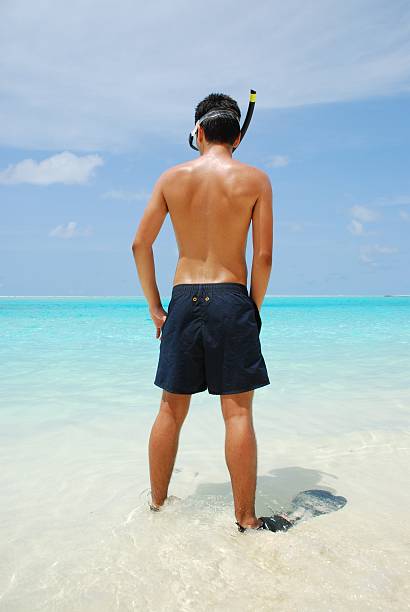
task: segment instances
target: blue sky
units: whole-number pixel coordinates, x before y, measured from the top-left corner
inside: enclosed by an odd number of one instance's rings
[[[0,9],[0,195],[2,219],[0,230],[0,295],[141,295],[130,246],[156,177],[166,168],[196,155],[187,142],[196,103],[211,91],[232,94],[246,113],[249,88],[257,89],[257,104],[249,132],[233,156],[265,170],[271,178],[274,196],[275,244],[269,295],[410,293],[409,267],[410,193],[409,113],[410,91],[410,8],[407,2],[287,2],[256,2],[250,11],[248,2],[207,3],[199,10],[193,2],[156,2],[142,8],[129,1],[115,3],[87,1],[65,4],[46,1],[8,3]],[[178,256],[169,218],[154,246],[158,284],[163,295],[169,295]],[[250,270],[252,250],[249,239],[248,262]]]

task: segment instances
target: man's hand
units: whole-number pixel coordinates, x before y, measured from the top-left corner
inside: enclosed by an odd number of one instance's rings
[[[161,334],[162,327],[168,315],[168,313],[164,310],[162,306],[157,306],[159,307],[150,308],[149,312],[153,322],[156,328],[156,339],[160,338]]]

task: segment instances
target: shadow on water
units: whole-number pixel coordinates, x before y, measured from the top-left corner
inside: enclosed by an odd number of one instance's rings
[[[336,490],[330,487],[322,488],[317,487],[325,476],[337,479],[337,476],[317,470],[296,467],[290,467],[270,470],[267,474],[258,476],[257,481],[255,504],[257,515],[272,516],[278,513],[285,513],[287,517],[291,519],[293,523],[306,520],[318,515],[325,514],[341,509],[348,501],[345,497],[336,495]],[[216,504],[222,507],[233,507],[233,501],[231,481],[221,483],[200,483],[192,497],[201,502]]]

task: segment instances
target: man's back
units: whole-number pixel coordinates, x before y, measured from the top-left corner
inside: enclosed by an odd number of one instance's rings
[[[175,233],[179,251],[179,258],[173,283],[238,282],[246,284],[247,272],[245,255],[247,237],[254,207],[260,193],[264,173],[258,169],[228,157],[208,155],[173,167],[164,174],[163,192]]]
[[[209,94],[195,109],[195,127],[190,136],[200,154],[198,159],[180,164],[164,172],[157,180],[134,239],[132,250],[142,286],[156,330],[156,337],[161,339],[158,363],[154,384],[163,389],[161,407],[150,436],[151,510],[158,510],[167,498],[168,487],[178,446],[179,432],[189,408],[191,395],[206,390],[213,395],[220,395],[222,412],[226,423],[225,455],[232,482],[237,529],[271,529],[263,517],[255,518],[256,442],[252,419],[252,402],[254,390],[270,384],[259,337],[262,323],[260,309],[266,290],[271,269],[273,234],[272,194],[269,177],[262,171],[231,158],[241,139],[240,111],[236,101],[225,94]],[[152,246],[169,212],[179,248],[179,258],[167,313],[163,308],[155,276],[155,264]],[[250,292],[247,287],[246,240],[251,220],[252,224],[253,252]]]

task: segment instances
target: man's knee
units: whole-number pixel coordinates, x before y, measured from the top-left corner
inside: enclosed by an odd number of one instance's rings
[[[159,412],[165,414],[174,421],[177,426],[181,427],[188,413],[190,404],[191,396],[171,393],[164,391],[161,400]]]
[[[226,423],[240,419],[240,423],[244,420],[252,421],[252,409],[253,391],[248,392],[228,395],[220,395],[222,414]]]

